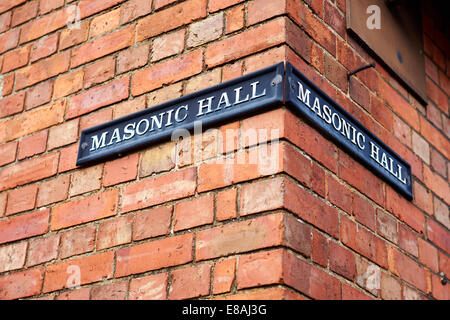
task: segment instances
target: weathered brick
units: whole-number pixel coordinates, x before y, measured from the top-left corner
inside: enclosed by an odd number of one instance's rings
[[[11,143],[4,144],[0,146],[0,167],[13,162],[15,161],[16,157],[17,145],[19,144],[16,142],[9,142]]]
[[[223,13],[219,13],[219,14],[211,16],[199,22],[193,23],[189,26],[186,42],[188,48],[196,47],[211,41],[219,38],[223,34],[224,17]]]
[[[9,29],[11,25],[11,21],[12,11],[9,11],[2,14],[0,14],[0,33],[2,33],[8,30],[10,30]]]
[[[28,157],[44,152],[46,150],[46,146],[48,134],[48,130],[44,130],[37,133],[22,139],[19,143],[18,154],[18,159],[21,160]]]
[[[246,184],[241,187],[240,202],[240,207],[239,211],[241,216],[259,212],[277,209],[283,207],[284,201],[283,193],[284,185],[284,180],[279,178],[277,179],[273,179],[260,181],[250,184]]]
[[[164,34],[154,39],[152,46],[152,52],[151,61],[157,61],[165,58],[171,56],[181,53],[184,49],[185,34],[187,34],[183,28],[182,30],[175,31],[170,33]]]
[[[138,22],[137,29],[136,41],[140,42],[146,39],[174,29],[198,19],[206,16],[206,0],[189,0],[164,10],[159,11],[142,19]]]
[[[25,96],[25,92],[21,92],[16,94],[0,99],[0,118],[6,117],[20,112],[23,110],[24,106]]]
[[[175,148],[176,144],[173,142],[167,142],[153,147],[143,152],[141,157],[140,164],[140,169],[139,176],[142,177],[148,176],[152,174],[170,170],[175,167],[175,154],[176,150]]]
[[[1,273],[22,268],[24,266],[28,243],[25,241],[9,245],[0,247],[0,273]]]
[[[71,68],[75,67],[91,61],[132,45],[134,41],[134,35],[135,25],[130,25],[119,30],[96,39],[72,50],[71,61]]]
[[[327,78],[339,88],[346,93],[347,87],[347,71],[338,61],[328,54],[324,54],[324,73]],[[350,96],[358,103],[362,106],[367,109],[370,105],[369,95],[367,90],[355,80],[351,78],[349,83],[350,85]]]
[[[0,277],[0,299],[5,300],[10,300],[15,299],[22,298],[35,295],[40,293],[43,279],[44,272],[44,268],[35,268],[13,273]]]
[[[352,213],[352,197],[353,199],[352,193],[349,188],[330,175],[326,175],[327,189],[327,197],[330,202],[336,205],[348,213]]]
[[[94,14],[105,10],[125,1],[126,0],[81,0],[78,5],[80,12],[80,18],[82,19],[86,17],[90,16]]]
[[[60,160],[58,168],[59,173],[68,171],[76,168],[76,162],[78,150],[78,146],[77,144],[73,144],[73,145],[64,148],[60,150],[61,155],[60,156]]]
[[[96,227],[92,225],[71,230],[66,232],[61,235],[60,256],[61,260],[62,259],[87,252],[91,252],[94,248]]]
[[[424,175],[424,181],[426,186],[437,195],[442,198],[445,202],[450,203],[450,187],[448,182],[432,171],[431,171],[429,167],[425,165],[423,169]]]
[[[60,39],[59,44],[59,49],[62,50],[81,43],[87,40],[89,31],[89,20],[84,20],[79,23],[78,28],[67,28],[61,31]]]
[[[83,69],[79,69],[71,72],[60,76],[55,80],[53,98],[58,99],[76,92],[83,88],[83,82],[84,74]]]
[[[244,9],[245,9],[243,5],[242,5],[231,8],[226,14],[226,21],[225,30],[226,34],[234,32],[243,28],[244,26]]]
[[[7,194],[5,191],[4,193],[0,193],[0,217],[2,217],[5,213],[7,201]]]
[[[414,194],[413,202],[420,208],[426,212],[431,215],[433,214],[433,197],[430,191],[416,181],[414,181],[413,186],[413,196]]]
[[[40,15],[42,15],[60,7],[64,5],[64,0],[40,0],[39,11]]]
[[[176,231],[195,227],[200,225],[209,224],[213,222],[214,214],[214,195],[210,194],[208,195],[199,197],[188,201],[184,201],[179,203],[175,206],[174,215],[174,224],[173,228],[175,232]]]
[[[9,50],[14,48],[18,45],[20,28],[16,28],[7,32],[2,35],[0,35],[0,54],[1,54]]]
[[[53,153],[37,158],[24,161],[14,166],[6,167],[0,171],[0,191],[12,188],[49,177],[55,174],[58,166],[58,154]]]
[[[60,235],[53,235],[43,238],[37,238],[30,240],[28,252],[27,266],[32,266],[53,260],[57,258],[58,254],[60,239]]]
[[[381,272],[380,281],[380,294],[382,299],[389,300],[401,300],[401,285],[399,281],[395,278],[391,276],[384,272]]]
[[[39,61],[29,66],[25,67],[21,69],[16,72],[16,84],[15,88],[18,90],[30,86],[43,80],[45,80],[67,71],[69,66],[70,53],[67,50],[66,52],[62,52],[45,59]]]
[[[425,265],[431,268],[434,272],[438,272],[439,271],[438,252],[437,248],[421,238],[418,238],[419,257],[419,261],[420,261]]]
[[[3,87],[2,92],[1,92],[3,96],[6,96],[11,94],[13,90],[15,75],[14,73],[10,73],[10,74],[4,76],[3,79]],[[0,67],[2,63],[0,60]]]
[[[93,38],[112,30],[118,27],[120,22],[121,10],[120,8],[107,12],[92,19],[90,27],[90,37]]]
[[[206,88],[211,87],[220,83],[221,76],[221,72],[219,68],[217,68],[213,70],[192,78],[187,81],[185,90],[185,94],[193,93],[194,92],[199,91]]]
[[[98,165],[84,168],[77,171],[72,174],[71,184],[69,190],[69,196],[72,196],[100,189],[101,185],[101,180],[103,172],[103,163]]]
[[[144,95],[137,98],[130,100],[125,101],[119,104],[116,104],[114,108],[114,119],[120,118],[129,114],[131,114],[144,109],[146,108],[146,98]]]
[[[114,252],[104,252],[96,254],[58,263],[47,266],[45,275],[45,279],[43,289],[44,292],[49,292],[94,282],[110,278],[112,277],[114,256]],[[81,277],[77,279],[77,273]],[[76,283],[76,279],[80,283]]]
[[[91,288],[81,288],[79,289],[74,289],[62,293],[57,296],[57,300],[90,300]]]
[[[25,102],[25,109],[28,110],[44,104],[50,101],[52,97],[52,95],[54,84],[54,80],[49,80],[38,84],[28,89],[27,92]]]
[[[133,180],[137,177],[139,154],[133,154],[128,156],[112,161],[106,163],[105,168],[103,182],[103,186],[109,186],[128,181]]]
[[[190,52],[171,60],[157,64],[151,67],[135,73],[132,79],[132,85],[131,92],[133,96],[139,95],[152,90],[188,77],[200,73],[202,70],[202,49]]]
[[[418,238],[416,234],[403,224],[399,224],[398,226],[399,240],[398,244],[400,248],[404,250],[412,255],[418,257]]]
[[[345,283],[342,283],[342,300],[373,300],[373,298],[359,290]]]
[[[183,89],[183,85],[182,81],[177,83],[173,84],[157,90],[153,91],[152,92],[148,94],[147,103],[148,107],[150,107],[155,106],[167,101],[180,97],[182,94]]]
[[[121,7],[122,9],[122,15],[120,21],[121,24],[125,24],[136,19],[136,18],[149,14],[152,10],[152,1],[146,0],[132,0],[127,2]]]
[[[117,102],[127,98],[129,93],[129,77],[118,79],[107,84],[93,88],[78,95],[71,97],[66,114],[67,118],[73,118],[85,114],[103,107]]]
[[[132,231],[133,215],[115,218],[104,222],[99,225],[97,237],[97,250],[99,250],[107,248],[126,243],[131,242]]]
[[[112,108],[108,108],[106,109],[102,109],[98,111],[89,114],[81,117],[80,124],[80,131],[86,129],[90,128],[95,126],[109,121],[112,120],[113,109]]]
[[[448,161],[437,151],[433,148],[431,148],[431,167],[438,173],[445,177],[447,176],[447,167]]]
[[[49,130],[47,145],[47,149],[50,150],[63,146],[76,142],[78,139],[78,134],[79,120],[75,118],[74,120],[68,121],[56,126],[51,127]]]
[[[0,5],[0,13],[2,13],[25,2],[27,1],[25,0],[10,0],[12,1],[2,2]]]
[[[376,222],[375,209],[371,202],[367,199],[356,193],[353,193],[353,202],[352,215],[355,215],[356,220],[371,230],[375,231]]]
[[[158,274],[132,279],[130,283],[129,296],[129,300],[162,300],[166,299],[166,294],[168,278],[167,272]]]
[[[133,233],[133,240],[140,240],[144,239],[168,234],[170,230],[171,220],[173,208],[172,206],[165,206],[142,211],[137,213],[136,216]]]
[[[427,96],[446,114],[448,114],[448,98],[444,92],[436,85],[430,79],[426,78]]]
[[[231,258],[216,262],[214,267],[213,280],[213,293],[218,294],[228,292],[230,291],[235,278],[236,262],[236,258]]]
[[[122,212],[126,212],[147,207],[168,201],[186,197],[194,194],[196,187],[196,172],[195,168],[191,168],[160,176],[156,178],[146,180],[129,185],[124,188],[122,196]]]
[[[80,199],[56,205],[52,210],[51,229],[56,230],[91,221],[96,220],[110,216],[115,215],[117,207],[118,195],[118,190],[112,190],[97,194],[96,194]]]
[[[240,291],[234,294],[224,296],[220,296],[214,299],[221,300],[275,300],[304,300],[308,299],[299,294],[295,293],[289,289],[280,285],[275,287],[267,287],[263,288]]]
[[[36,208],[35,207],[36,198],[38,187],[37,183],[32,185],[30,185],[16,189],[10,191],[8,195],[8,200],[6,210],[6,215],[9,215],[29,210]]]
[[[141,244],[126,248],[119,249],[117,252],[117,259],[115,276],[120,277],[132,274],[141,273],[147,271],[173,266],[186,263],[192,261],[192,256],[193,234],[183,234],[185,235],[175,236]]]
[[[209,69],[210,68],[248,55],[263,50],[281,43],[285,40],[285,36],[284,32],[286,27],[286,22],[284,18],[279,18],[252,29],[226,39],[211,44],[207,49],[205,53],[205,62]]]
[[[209,294],[210,286],[210,273],[211,265],[207,263],[203,263],[198,265],[175,270],[171,274],[172,278],[172,282],[169,291],[168,299],[184,299],[195,298],[200,296],[204,296]]]
[[[450,249],[450,237],[448,237],[448,230],[447,230],[432,219],[427,219],[427,231],[428,239],[439,247],[449,253]]]
[[[11,24],[13,27],[23,23],[35,17],[36,17],[38,9],[38,2],[39,1],[35,0],[33,1],[29,1],[23,5],[13,10]]]
[[[46,37],[42,38],[35,42],[33,44],[31,48],[30,61],[33,62],[45,57],[49,56],[56,52],[58,48],[58,43],[59,35],[60,34],[56,33]]]
[[[94,287],[92,290],[92,300],[125,300],[127,295],[128,289],[128,281],[124,280],[126,281],[116,282],[112,283]]]
[[[213,12],[232,6],[243,1],[244,0],[211,0],[209,4],[209,12]],[[166,0],[157,0],[160,1],[168,1]]]
[[[147,64],[149,57],[150,43],[146,43],[135,47],[132,47],[124,51],[120,52],[117,58],[117,73],[120,74],[143,66]]]
[[[350,280],[354,280],[356,276],[356,267],[355,258],[353,252],[338,244],[332,241],[330,241],[328,246],[329,250],[329,269],[341,275]]]
[[[450,158],[450,143],[446,137],[445,137],[434,127],[424,118],[420,117],[420,126],[421,130],[420,131],[421,135],[440,151],[445,157]]]
[[[286,1],[282,0],[255,0],[249,2],[247,10],[247,25],[252,25],[278,15],[284,14],[286,11]]]
[[[216,208],[217,206],[216,219],[219,221],[231,219],[237,217],[237,188],[227,189],[229,190],[222,191],[217,194],[217,203]]]
[[[24,46],[17,49],[8,52],[4,55],[2,71],[4,73],[11,71],[23,66],[27,65],[29,60],[30,54],[30,46]]]
[[[311,255],[312,261],[324,267],[328,267],[328,257],[329,259],[328,248],[329,240],[323,235],[319,232],[313,228],[312,233],[312,250]]]
[[[339,10],[328,2],[324,1],[324,21],[338,33],[341,37],[345,37],[346,31],[346,25],[345,16],[341,14]]]
[[[434,215],[439,222],[440,222],[449,229],[450,229],[450,222],[449,209],[448,205],[438,199],[439,198],[434,197]]]
[[[8,220],[4,220],[0,221],[0,243],[4,243],[8,242],[27,238],[46,233],[48,230],[49,209],[41,210],[26,214],[14,217],[9,218]]]

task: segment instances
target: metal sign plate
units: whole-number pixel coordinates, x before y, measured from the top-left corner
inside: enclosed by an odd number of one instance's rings
[[[412,197],[411,166],[373,134],[369,131],[358,121],[303,75],[288,62],[286,69],[285,99],[288,106],[295,112],[305,118],[320,131],[336,143],[370,170],[385,180],[411,201]]]

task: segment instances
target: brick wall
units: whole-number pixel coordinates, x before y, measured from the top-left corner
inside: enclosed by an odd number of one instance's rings
[[[449,285],[441,284],[441,271],[449,277],[450,227],[449,105],[450,47],[444,32],[444,19],[426,5],[423,11],[423,29],[428,105],[422,105],[379,63],[347,80],[346,73],[374,60],[367,51],[345,32],[346,1],[321,0],[185,0],[9,0],[0,2],[0,223],[0,299],[182,299],[199,297],[217,299],[449,299]],[[162,143],[116,160],[78,169],[75,165],[80,130],[237,77],[281,61],[289,61],[412,166],[414,200],[410,202],[302,120],[280,105],[277,109],[212,129],[199,137]],[[278,156],[274,166],[263,168],[269,153]],[[260,133],[256,142],[246,138],[248,132]],[[246,160],[256,156],[256,163]]]

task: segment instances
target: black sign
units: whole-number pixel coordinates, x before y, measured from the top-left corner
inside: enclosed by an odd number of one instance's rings
[[[289,63],[287,63],[286,72],[286,104],[306,119],[319,130],[380,177],[386,180],[406,197],[411,200],[412,198],[412,191],[411,170],[410,165],[401,158],[380,140],[369,131],[359,122],[304,76]]]
[[[81,136],[77,161],[77,165],[86,164],[117,157],[124,153],[145,147],[171,137],[174,130],[193,130],[196,121],[201,121],[202,128],[216,125],[251,114],[262,112],[273,106],[279,106],[283,101],[283,85],[284,65],[282,63],[260,70],[256,72],[159,105],[82,131]]]
[[[187,130],[192,131],[197,123],[201,123],[202,128],[218,125],[249,115],[253,115],[281,105],[285,101],[287,106],[308,120],[313,125],[362,163],[388,182],[408,199],[412,199],[411,166],[401,158],[335,102],[305,77],[288,62],[284,72],[284,62],[244,76],[162,104],[82,131],[79,146],[77,165],[88,164],[114,158],[128,152],[143,148],[171,137],[175,130]]]

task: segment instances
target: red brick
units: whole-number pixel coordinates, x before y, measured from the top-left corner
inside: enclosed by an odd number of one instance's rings
[[[133,154],[113,161],[107,162],[106,161],[103,182],[103,186],[109,186],[132,180],[134,180],[137,176],[139,156],[138,154]]]
[[[211,0],[209,4],[209,12],[213,12],[232,6],[239,3],[243,1],[244,0]],[[166,0],[155,0],[158,1],[168,1]]]
[[[39,84],[28,89],[25,101],[25,109],[28,110],[44,104],[50,102],[52,95],[54,83],[54,80],[49,80]]]
[[[9,142],[11,143],[4,144],[0,146],[0,167],[13,162],[15,161],[16,157],[17,145],[19,144],[16,142]]]
[[[242,76],[243,74],[242,70],[243,66],[243,62],[241,61],[237,61],[239,62],[235,62],[232,64],[227,65],[223,67],[223,81],[226,81]]]
[[[447,230],[443,227],[431,219],[427,219],[427,231],[428,239],[439,247],[449,253],[450,249],[450,238],[448,235],[448,230]]]
[[[206,0],[189,0],[164,10],[152,14],[142,19],[138,22],[137,29],[136,41],[139,42],[149,38],[174,29],[198,19],[206,16]]]
[[[105,252],[94,255],[86,256],[68,261],[61,262],[47,266],[46,271],[43,289],[44,292],[49,292],[59,290],[65,288],[70,288],[77,285],[81,285],[107,279],[112,277],[114,256],[114,252]],[[78,273],[80,276],[80,282],[76,283]]]
[[[385,244],[382,240],[378,238],[363,227],[358,225],[349,219],[342,215],[341,214],[340,227],[340,238],[343,243],[354,250],[367,258],[372,261],[380,265],[386,265],[386,248]]]
[[[84,88],[88,88],[92,86],[106,81],[114,77],[115,67],[115,58],[111,56],[93,63],[88,66],[83,70],[85,71],[84,78]]]
[[[426,212],[431,215],[433,214],[433,198],[431,192],[426,188],[420,184],[418,182],[414,181],[413,186],[413,192],[414,196],[413,201],[417,206]]]
[[[72,196],[100,189],[101,185],[101,181],[103,170],[103,164],[99,164],[99,165],[87,167],[81,169],[77,171],[72,174],[71,184],[69,190],[69,196],[72,197]]]
[[[78,139],[78,134],[79,120],[75,118],[74,120],[68,121],[56,126],[51,127],[49,130],[47,145],[47,149],[50,150],[76,142]]]
[[[119,249],[117,252],[117,259],[115,276],[118,277],[149,271],[182,264],[192,261],[192,256],[193,234],[183,234],[185,235],[175,236],[141,244],[126,248]]]
[[[96,226],[90,225],[92,226],[88,226],[70,230],[66,232],[61,235],[60,258],[62,259],[87,252],[93,251],[94,247],[95,241]]]
[[[120,281],[122,282],[117,282],[103,285],[94,287],[92,290],[92,300],[125,300],[127,296],[128,288],[128,281]]]
[[[30,185],[10,191],[8,195],[8,200],[6,210],[6,215],[9,215],[25,211],[30,210],[35,208],[36,197],[38,189],[38,187],[35,183],[34,185]]]
[[[438,221],[448,228],[449,230],[450,228],[450,223],[449,208],[447,204],[441,201],[437,198],[435,196],[434,201],[434,215]]]
[[[382,124],[389,132],[391,132],[393,127],[392,122],[393,122],[392,117],[392,113],[386,105],[380,100],[375,97],[376,96],[371,95],[370,98],[370,111],[375,120]]]
[[[1,54],[9,50],[14,48],[18,45],[20,28],[16,28],[7,32],[2,35],[0,35],[0,54]]]
[[[80,18],[82,19],[86,17],[90,16],[96,13],[103,11],[120,3],[126,0],[81,0],[78,5],[80,12]]]
[[[117,102],[127,98],[129,93],[129,76],[121,79],[115,80],[107,84],[93,88],[80,94],[70,98],[69,106],[66,114],[67,118],[73,118],[85,114],[103,107]]]
[[[427,105],[426,112],[426,117],[430,122],[431,123],[439,129],[443,129],[443,125],[442,112],[433,104],[431,103]]]
[[[348,213],[352,213],[352,197],[353,199],[352,192],[346,186],[341,183],[335,178],[329,175],[326,176],[327,186],[327,197],[330,202],[336,205]]]
[[[31,50],[30,61],[33,62],[45,57],[51,55],[56,52],[58,48],[58,43],[59,35],[60,34],[56,33],[54,34],[44,38],[42,38],[36,42],[34,42],[31,48]]]
[[[286,27],[286,20],[283,18],[279,18],[252,29],[226,39],[211,44],[207,49],[205,53],[205,62],[208,68],[210,68],[248,55],[268,48],[279,44],[286,40],[284,31]]]
[[[389,270],[396,275],[400,277],[404,280],[417,288],[423,292],[427,292],[427,278],[425,270],[413,260],[402,253],[396,249],[388,245],[388,258]]]
[[[164,175],[155,178],[149,179],[126,186],[123,191],[122,198],[122,212],[127,212],[147,207],[169,201],[189,196],[194,194],[196,187],[196,172],[195,168],[191,168]]]
[[[196,50],[173,59],[153,66],[138,72],[132,77],[132,87],[131,92],[133,97],[160,87],[166,84],[170,84],[177,81],[199,73],[202,71],[202,49]]]
[[[136,19],[136,18],[149,14],[152,10],[152,2],[147,0],[132,0],[127,2],[121,7],[122,9],[122,14],[120,22],[121,24],[125,24]]]
[[[6,73],[12,70],[14,70],[20,67],[27,65],[29,60],[30,54],[30,46],[24,46],[17,49],[7,52],[4,56],[2,71],[4,73]]]
[[[149,43],[147,43],[134,47],[132,47],[124,51],[120,52],[117,58],[117,73],[119,74],[141,67],[147,64],[149,57],[150,46]]]
[[[6,167],[0,171],[0,191],[12,188],[49,177],[55,174],[58,166],[58,154],[53,153],[37,158],[24,161],[14,166]]]
[[[35,0],[33,1],[29,1],[23,5],[13,10],[11,24],[13,27],[23,23],[35,17],[36,17],[38,8],[38,2],[39,1]]]
[[[123,28],[119,30],[96,39],[72,50],[71,66],[72,68],[86,63],[132,45],[134,41],[134,24]]]
[[[0,247],[0,273],[13,270],[22,268],[24,267],[27,249],[28,243],[25,241],[9,245]]]
[[[23,110],[24,106],[25,96],[25,92],[21,92],[16,94],[0,99],[0,118],[6,117],[20,112]]]
[[[427,95],[445,114],[448,114],[448,98],[444,92],[429,79],[427,78],[426,77]]]
[[[153,147],[143,152],[140,161],[140,169],[139,176],[142,177],[148,176],[157,173],[170,170],[174,168],[176,159],[175,158],[176,146],[175,142],[170,141]]]
[[[82,69],[81,69],[65,74],[56,79],[55,82],[53,98],[58,99],[76,92],[82,89],[83,85],[83,81],[84,73]]]
[[[9,29],[11,25],[11,21],[12,11],[9,11],[2,14],[0,14],[0,33],[2,33],[8,30],[10,30]]]
[[[284,189],[284,178],[277,178],[275,179],[265,180],[243,185],[241,189],[240,200],[240,207],[239,211],[241,216],[257,213],[263,211],[274,210],[283,207],[284,201],[283,193]]]
[[[56,230],[87,222],[96,220],[110,216],[115,215],[117,207],[118,194],[118,190],[113,190],[93,195],[87,197],[57,205],[52,209],[51,229]]]
[[[328,239],[323,235],[317,231],[313,229],[312,232],[312,261],[324,267],[328,267],[328,256],[329,258],[328,249]]]
[[[284,252],[281,248],[275,250],[259,252],[240,256],[237,268],[237,289],[274,284],[282,283],[284,270],[283,258]]]
[[[61,31],[61,34],[59,44],[60,50],[62,50],[81,43],[87,40],[89,31],[89,20],[84,20],[79,23],[79,27],[70,29],[70,28],[65,29]]]
[[[7,201],[7,194],[5,191],[4,193],[0,193],[0,217],[2,217],[5,213]]]
[[[310,243],[307,243],[307,230],[295,230],[302,224],[292,217],[288,218],[281,213],[276,213],[265,216],[240,222],[236,222],[213,228],[200,231],[197,234],[196,256],[197,260],[203,260],[236,253],[285,244],[301,251],[307,251],[307,248],[301,248],[302,245],[306,247],[309,246],[310,253]],[[306,243],[298,243],[304,240]]]
[[[204,296],[209,294],[210,286],[210,273],[211,265],[207,263],[203,263],[198,265],[175,270],[171,272],[172,279],[171,288],[170,286],[168,299],[174,300],[183,299],[195,298],[200,296]]]
[[[445,177],[447,176],[447,160],[437,151],[433,148],[431,148],[431,167],[438,173]]]
[[[116,119],[135,112],[142,110],[146,108],[146,95],[145,97],[144,95],[139,97],[132,100],[128,100],[119,104],[114,105],[114,119]]]
[[[80,131],[86,129],[90,128],[108,121],[112,120],[113,118],[112,113],[113,115],[113,110],[112,108],[108,108],[106,109],[102,109],[99,111],[97,111],[81,117],[80,124]]]
[[[173,207],[171,206],[164,206],[143,211],[136,213],[136,217],[134,225],[133,240],[140,240],[144,239],[168,234],[170,230]]]
[[[397,243],[398,243],[398,237],[397,224],[397,220],[387,213],[379,209],[377,209],[377,234],[387,239],[392,242]]]
[[[438,252],[437,248],[432,245],[421,238],[418,238],[419,257],[419,261],[423,263],[425,265],[431,268],[434,272],[438,272],[439,271]]]
[[[0,4],[0,13],[4,12],[25,2],[27,1],[25,0],[10,0],[12,1],[8,1],[2,2]]]
[[[325,1],[324,4],[324,21],[342,37],[345,38],[346,30],[346,25],[345,16],[340,13],[338,9],[329,3],[330,2]]]
[[[373,300],[373,298],[357,289],[350,286],[345,283],[342,283],[342,300]]]
[[[19,142],[18,155],[19,160],[39,154],[45,151],[47,142],[48,132],[47,130],[44,130],[30,136],[24,138]]]
[[[58,170],[59,173],[68,171],[76,168],[76,162],[78,150],[78,144],[74,144],[61,150],[60,160]]]
[[[32,266],[53,260],[57,258],[58,254],[60,239],[60,235],[53,235],[43,238],[37,238],[30,240],[28,252],[27,266]]]
[[[64,5],[64,0],[40,0],[39,10],[39,14],[42,15],[51,11]]]
[[[98,16],[94,17],[91,22],[90,29],[90,38],[93,38],[117,28],[119,26],[121,13],[121,9],[119,8],[112,11],[107,12]]]
[[[324,73],[327,79],[328,79],[339,88],[346,93],[348,83],[347,76],[347,72],[345,68],[335,59],[328,54],[324,54]],[[350,79],[350,94],[353,99],[367,109],[369,106],[369,96],[367,90],[353,79]]]
[[[437,195],[442,198],[445,202],[450,203],[450,188],[448,182],[440,177],[440,176],[431,171],[428,166],[424,166],[423,173],[424,171],[424,181],[426,186]]]
[[[420,120],[421,130],[420,132],[424,138],[430,142],[438,150],[446,157],[449,158],[450,156],[450,143],[446,137],[445,137],[424,118],[421,117]]]
[[[243,5],[242,5],[231,8],[227,13],[226,16],[226,21],[225,30],[226,34],[234,32],[243,28],[244,26],[244,9],[245,9]]]
[[[274,287],[267,287],[263,288],[247,290],[243,291],[238,291],[237,293],[225,296],[220,296],[214,299],[221,300],[308,300],[303,296],[296,293],[285,287],[281,286]]]
[[[181,53],[184,49],[185,43],[185,30],[180,30],[165,34],[158,37],[153,40],[151,61],[157,61],[165,58],[171,56]],[[192,45],[188,42],[188,47],[195,47]],[[206,27],[212,28],[212,26],[204,26]]]
[[[195,227],[200,225],[209,224],[213,223],[214,213],[214,195],[208,195],[193,199],[188,201],[184,201],[179,203],[175,206],[174,217],[174,224],[173,228],[175,232],[176,231]]]
[[[13,90],[15,75],[14,73],[10,73],[10,74],[4,76],[3,79],[3,88],[2,92],[3,96],[6,96],[11,94]],[[1,66],[1,62],[0,60],[0,64]]]
[[[21,298],[36,295],[40,293],[43,279],[44,269],[42,268],[35,268],[13,273],[0,277],[0,299],[5,300],[9,300]]]
[[[80,289],[73,289],[69,291],[64,292],[57,296],[57,300],[89,300],[90,298],[91,288],[82,288]]]
[[[440,277],[437,276],[433,274],[431,275],[432,279],[432,294],[436,299],[443,300],[449,300],[450,298],[450,291],[448,285],[448,281],[446,285],[442,284]]]
[[[391,276],[384,272],[381,272],[380,283],[380,294],[382,299],[387,300],[401,300],[401,285],[399,281],[394,277]]]
[[[353,204],[352,215],[355,215],[356,220],[371,230],[375,231],[376,222],[375,219],[375,209],[371,202],[367,199],[363,197],[356,193],[353,193]]]
[[[340,150],[339,155],[339,165],[338,169],[339,173],[339,177],[346,181],[348,183],[352,185],[361,192],[376,202],[380,205],[384,205],[383,183],[378,177],[351,158],[346,154]]]
[[[277,1],[269,0],[255,0],[250,2],[249,2],[247,10],[247,25],[252,25],[278,15],[284,14],[286,10],[286,1],[282,0],[275,0]]]
[[[399,240],[398,244],[400,248],[413,255],[417,257],[418,257],[418,236],[412,231],[409,228],[402,224],[399,224],[398,229],[399,236]]]
[[[130,283],[129,296],[129,300],[165,300],[167,287],[168,277],[167,272],[158,274],[132,279]]]
[[[112,219],[104,222],[99,225],[97,236],[97,250],[111,247],[122,244],[131,242],[132,230],[133,216],[124,216]]]
[[[356,267],[354,254],[349,250],[334,242],[330,240],[329,245],[329,269],[341,275],[350,280],[354,280],[356,276]]]
[[[237,189],[227,189],[229,190],[222,191],[217,194],[217,205],[216,220],[221,221],[231,219],[237,217]]]
[[[213,293],[218,294],[228,292],[230,292],[233,283],[235,279],[236,262],[236,258],[231,258],[216,262],[214,267],[213,280]]]
[[[9,218],[8,220],[4,220],[0,221],[0,243],[4,243],[8,242],[27,238],[46,233],[48,230],[49,209],[46,209],[14,217]]]
[[[30,86],[43,80],[45,80],[55,76],[68,70],[70,57],[68,51],[66,52],[62,52],[45,59],[39,61],[31,65],[21,69],[16,72],[16,84],[15,88],[18,90]]]

